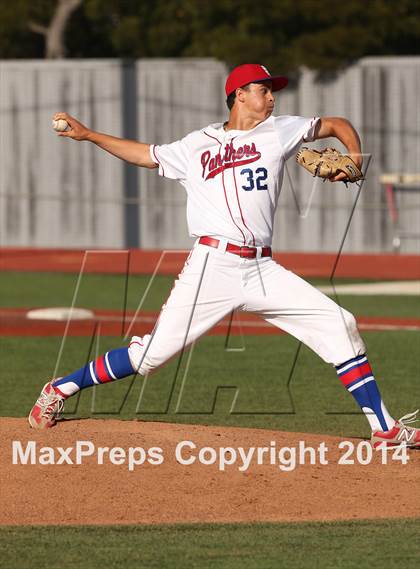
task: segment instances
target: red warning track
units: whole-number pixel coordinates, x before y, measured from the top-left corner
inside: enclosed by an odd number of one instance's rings
[[[27,309],[21,308],[1,308],[0,313],[0,336],[62,336],[66,334],[70,336],[91,336],[96,333],[108,336],[143,335],[151,331],[158,316],[158,312],[141,312],[137,316],[132,312],[127,313],[123,322],[123,315],[120,311],[100,310],[94,312],[94,318],[86,320],[71,321],[66,332],[67,323],[62,321],[46,320],[31,320],[26,317]],[[246,313],[235,313],[233,319],[225,318],[209,331],[209,335],[275,335],[282,334],[282,331],[254,315]],[[420,330],[420,319],[407,318],[357,317],[359,329],[364,331]]]
[[[174,275],[180,272],[188,252],[132,249],[128,251],[118,250],[96,250],[92,251],[78,250],[9,248],[8,248],[1,248],[0,253],[0,271],[50,271],[78,273],[83,265],[86,273],[108,273],[151,274],[157,269],[157,274]],[[394,280],[420,279],[420,255],[370,254],[344,254],[339,259],[335,273],[335,277],[348,278],[358,278]],[[278,252],[274,254],[274,259],[287,268],[304,277],[330,277],[336,262],[336,253],[302,253]]]

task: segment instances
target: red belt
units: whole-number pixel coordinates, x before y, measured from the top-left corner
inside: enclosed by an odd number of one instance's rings
[[[227,243],[226,247],[226,251],[244,258],[256,258],[258,250],[261,250],[261,257],[272,257],[272,252],[271,247],[263,247],[261,248],[245,246],[239,246],[231,243]],[[199,239],[199,243],[205,245],[212,247],[217,248],[219,247],[220,241],[217,239],[208,236],[204,236]]]

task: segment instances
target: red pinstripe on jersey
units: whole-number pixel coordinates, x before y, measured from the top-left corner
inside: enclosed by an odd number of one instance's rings
[[[243,237],[243,243],[245,246],[246,240],[246,238],[244,233],[240,227],[237,224],[234,219],[228,202],[226,190],[224,176],[224,171],[222,171],[222,181],[225,199],[228,210],[233,223],[238,228],[241,233]],[[204,135],[205,134],[210,138],[217,141],[220,146],[220,150],[218,151],[221,151],[222,145],[221,141],[220,141],[216,138],[210,135],[204,131]]]
[[[242,222],[252,236],[253,244],[255,247],[255,236],[254,234],[249,228],[245,222],[241,207],[240,202],[237,185],[236,176],[236,171],[234,167],[233,169],[233,174],[235,187],[236,195],[237,200],[240,213]]]

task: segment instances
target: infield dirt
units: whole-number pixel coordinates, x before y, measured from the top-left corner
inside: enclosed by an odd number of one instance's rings
[[[26,419],[2,418],[0,422],[0,465],[2,482],[0,496],[0,525],[45,524],[141,524],[191,522],[247,522],[405,518],[420,516],[420,498],[417,490],[420,484],[420,452],[408,451],[409,461],[405,465],[392,460],[392,452],[387,452],[388,464],[381,464],[381,453],[375,451],[370,464],[339,465],[338,461],[345,451],[337,448],[342,439],[332,436],[250,429],[133,421],[99,420],[65,420],[49,431],[30,431]],[[328,448],[328,464],[301,464],[291,471],[280,470],[278,464],[253,464],[243,472],[238,470],[239,463],[226,467],[226,471],[220,471],[217,464],[207,466],[202,464],[182,465],[175,459],[175,448],[183,440],[197,444],[196,455],[201,447],[211,447],[217,450],[223,447],[268,447],[273,440],[277,449],[284,447],[299,447],[299,440],[316,449],[323,441]],[[85,458],[82,465],[12,464],[12,441],[19,441],[24,449],[29,441],[35,441],[38,447],[67,448],[82,440],[91,442],[97,447],[121,447],[127,451],[129,447],[161,447],[164,460],[161,465],[142,464],[129,471],[126,464],[114,465],[107,461],[102,465],[97,464],[96,456]],[[361,442],[357,439],[348,439],[356,445]]]

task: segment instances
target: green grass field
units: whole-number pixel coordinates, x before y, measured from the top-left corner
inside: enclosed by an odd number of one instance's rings
[[[227,350],[225,337],[207,336],[195,346],[187,372],[187,357],[173,360],[146,381],[142,378],[128,379],[85,392],[65,405],[69,416],[84,417],[89,416],[224,425],[334,434],[341,436],[367,436],[367,424],[352,399],[341,386],[333,370],[305,347],[300,348],[292,376],[291,371],[298,347],[297,341],[287,336],[234,336],[229,339]],[[88,569],[126,567],[164,568],[207,567],[239,568],[316,567],[324,568],[417,567],[420,554],[416,538],[420,528],[420,519],[372,522],[228,525],[73,527],[4,527],[0,529],[0,568],[32,568],[56,564],[63,568],[82,567]],[[1,337],[2,358],[0,416],[25,417],[44,380],[53,374],[62,339],[58,337]],[[420,336],[417,331],[365,332],[364,337],[375,374],[388,407],[398,416],[418,407],[420,368]],[[76,281],[76,275],[48,273],[4,273],[0,281],[1,306],[68,306],[71,302]],[[357,315],[371,316],[420,317],[420,304],[417,297],[365,297],[348,296],[339,298],[343,305]],[[122,309],[125,292],[125,279],[119,276],[89,275],[82,280],[77,306]],[[92,344],[90,337],[67,338],[58,370],[61,375],[83,365],[97,353],[121,345],[121,337],[102,337]],[[145,299],[144,310],[158,310],[172,287],[172,277],[158,277]],[[126,308],[134,310],[149,281],[148,277],[129,277]],[[235,390],[239,390],[235,408],[231,410]]]
[[[78,275],[63,273],[6,272],[1,275],[0,284],[0,307],[37,307],[70,306],[72,301],[78,279]],[[122,310],[124,306],[124,299],[127,298],[126,306],[127,310],[135,310],[148,286],[151,278],[147,275],[134,275],[127,279],[122,275],[85,274],[81,279],[76,304],[81,307]],[[339,300],[343,306],[357,315],[370,316],[409,317],[420,318],[420,305],[418,297],[412,296],[356,296],[340,295]],[[173,282],[173,277],[157,275],[144,300],[143,309],[158,311],[170,292]],[[331,284],[327,279],[309,279],[314,285]],[[344,279],[336,282],[336,284],[343,283],[361,282],[360,279]]]
[[[38,567],[58,566],[62,569],[118,569],[122,568],[173,569],[183,568],[212,569],[216,568],[237,569],[274,569],[283,568],[334,569],[338,568],[351,569],[385,567],[389,569],[413,568],[417,566],[420,552],[417,538],[420,528],[420,520],[388,520],[375,522],[353,522],[331,523],[203,525],[154,526],[68,527],[50,527],[4,528],[0,530],[0,568],[32,569]]]
[[[79,417],[94,416],[127,419],[133,418],[174,422],[231,425],[295,431],[336,434],[342,436],[362,436],[367,434],[367,425],[352,398],[341,386],[332,367],[324,363],[312,352],[304,347],[300,350],[295,369],[288,388],[287,384],[298,344],[293,338],[286,336],[245,336],[245,351],[225,351],[225,337],[211,336],[202,339],[195,347],[187,375],[185,355],[178,370],[178,357],[146,380],[140,377],[125,380],[83,391],[79,399],[73,398],[66,405],[66,412]],[[12,337],[1,338],[3,348],[2,397],[0,401],[0,416],[26,416],[44,381],[52,375],[60,345],[60,337],[24,338],[26,357],[22,357],[22,341]],[[420,372],[418,356],[419,338],[418,332],[371,332],[364,335],[374,367],[385,399],[398,416],[411,410]],[[89,355],[90,338],[67,338],[59,371],[61,375],[81,366],[96,354]],[[107,337],[101,340],[99,352],[119,345],[122,339]],[[230,412],[236,387],[239,391],[235,408]],[[243,339],[236,336],[229,341],[239,347]],[[176,413],[181,385],[185,387]]]

